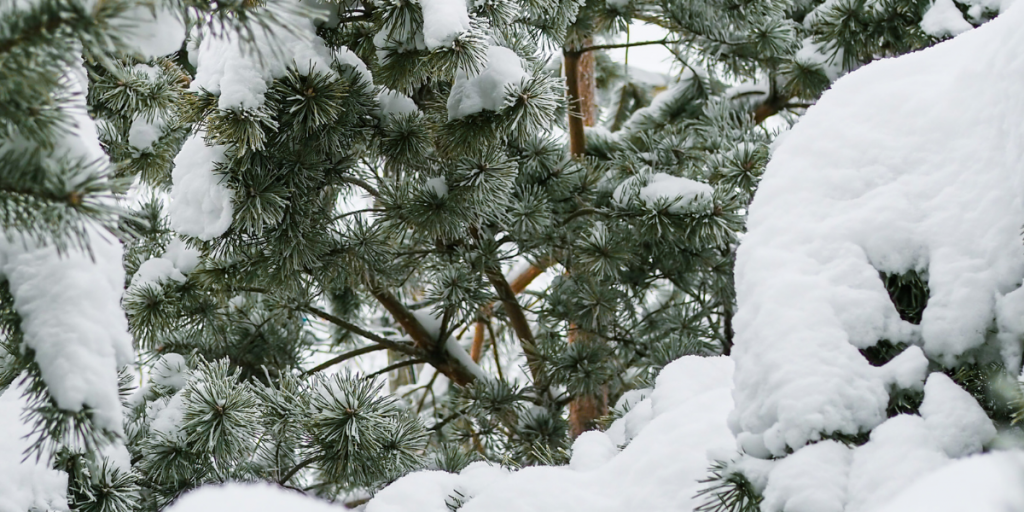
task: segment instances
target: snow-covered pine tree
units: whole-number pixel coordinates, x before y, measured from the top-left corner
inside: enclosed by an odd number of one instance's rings
[[[929,6],[920,3],[814,4],[675,2],[405,1],[314,3],[82,2],[15,4],[3,21],[3,94],[10,96],[6,159],[23,173],[5,173],[4,231],[62,248],[63,234],[87,233],[86,217],[126,239],[127,291],[124,298],[145,384],[127,401],[126,454],[98,456],[99,440],[119,437],[120,425],[61,404],[27,329],[32,317],[13,285],[4,302],[7,383],[26,370],[41,404],[40,443],[58,448],[57,466],[69,472],[72,506],[100,510],[157,509],[187,489],[209,482],[263,479],[332,499],[362,493],[426,463],[454,471],[477,456],[513,465],[564,461],[568,441],[565,405],[584,399],[594,403],[573,422],[573,434],[592,426],[625,391],[646,388],[662,365],[682,355],[728,352],[731,345],[732,253],[744,211],[767,155],[768,134],[754,127],[777,112],[799,112],[840,73],[878,56],[913,50],[932,41],[918,27]],[[682,71],[657,98],[599,53],[613,47],[656,43],[672,48]],[[82,127],[100,119],[99,139],[116,168],[95,150],[87,167],[55,142],[61,122],[58,101],[77,102]],[[354,358],[387,350],[393,360],[376,374],[415,369],[410,385],[389,396],[367,375],[324,371]],[[593,61],[593,81],[606,101],[591,118],[608,128],[581,129],[587,93],[580,90],[579,69],[558,69],[561,65]],[[137,177],[129,216],[96,198],[112,191],[106,176]],[[664,42],[601,43],[639,20],[668,29]],[[531,278],[550,267],[552,282],[517,298]],[[190,33],[187,49],[158,44],[183,35],[186,21]],[[114,333],[117,365],[127,362],[123,334]],[[938,23],[932,34],[963,30]],[[67,424],[80,439],[65,440]],[[993,13],[977,9],[976,23]]]

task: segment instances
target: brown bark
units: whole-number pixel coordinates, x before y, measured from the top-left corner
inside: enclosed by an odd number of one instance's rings
[[[370,278],[369,287],[371,293],[409,335],[412,339],[416,348],[421,350],[425,355],[425,361],[458,385],[465,385],[475,381],[475,375],[467,368],[452,357],[447,351],[443,342],[434,338],[405,306],[390,292],[379,287]]]
[[[581,54],[575,51],[564,50],[563,57],[569,106],[568,126],[569,130],[570,153],[574,156],[579,157],[584,155],[586,146],[584,129],[585,117],[581,95],[579,66]]]
[[[575,51],[565,50],[564,61],[570,105],[569,127],[570,131],[570,150],[573,156],[584,156],[586,147],[584,126],[593,126],[597,123],[595,65],[593,52],[580,53]],[[598,419],[607,414],[607,391],[603,390],[599,396],[582,396],[573,398],[569,405],[569,417],[570,431],[573,438],[595,427]],[[574,325],[570,325],[568,343],[575,343],[581,335]]]
[[[598,119],[598,111],[596,97],[597,90],[596,83],[596,69],[595,52],[589,51],[582,54],[579,59],[578,66],[578,92],[585,126],[596,126]],[[588,39],[587,44],[591,42]]]
[[[608,414],[608,406],[607,387],[603,386],[599,395],[585,395],[573,397],[569,404],[569,421],[570,434],[574,439],[584,432],[596,428],[599,419]],[[571,323],[567,339],[569,344],[585,341],[585,337],[593,335],[580,331]]]
[[[518,295],[537,277],[543,273],[546,269],[547,265],[540,266],[532,265],[523,272],[514,278],[510,285],[514,294]],[[485,331],[485,322],[479,320],[475,326],[473,343],[470,354],[473,360],[479,362],[483,344]],[[485,318],[490,318],[494,303],[482,308],[481,316]]]
[[[597,420],[608,414],[607,399],[607,392],[606,388],[601,396],[582,396],[574,398],[569,405],[569,425],[571,437],[574,439],[584,432],[598,428]]]
[[[541,361],[531,329],[523,311],[516,298],[517,294],[504,277],[499,267],[485,271],[486,276],[491,283],[504,307],[510,324],[520,341],[531,374],[536,384],[541,370]]]

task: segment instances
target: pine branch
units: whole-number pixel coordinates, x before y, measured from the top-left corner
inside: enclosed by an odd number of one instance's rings
[[[378,343],[384,348],[398,351],[409,355],[416,356],[420,355],[420,351],[415,348],[408,345],[385,338],[346,321],[318,308],[311,306],[303,306],[301,310],[314,315],[324,320],[336,325],[365,338]]]
[[[543,260],[534,265],[530,265],[527,269],[515,277],[510,284],[513,292],[517,295],[523,292],[535,278],[543,274],[553,261],[550,260]],[[481,352],[484,338],[484,333],[486,320],[478,320],[475,326],[473,343],[471,349],[471,356],[474,361],[479,361],[479,357]],[[493,309],[493,303],[481,308],[481,318],[486,319],[491,317]]]
[[[391,371],[416,364],[427,363],[428,361],[424,359],[409,359],[400,361],[387,366],[377,371],[365,376],[364,378],[371,379],[379,375],[387,373]]]
[[[503,275],[500,268],[493,267],[486,270],[485,274],[503,305],[512,327],[520,341],[529,368],[535,384],[539,382],[542,370],[542,361],[536,347],[534,336],[520,304],[516,298],[516,294]]]
[[[421,358],[458,385],[463,385],[473,382],[477,376],[458,361],[452,358],[445,348],[447,338],[443,341],[435,339],[401,301],[390,292],[379,285],[373,276],[367,274],[367,282],[370,292],[377,300],[405,330],[412,339],[418,351],[414,355]]]
[[[585,207],[577,210],[567,217],[563,222],[559,224],[560,228],[568,225],[571,221],[583,216],[595,214],[606,217],[612,215],[612,213],[602,209],[590,207]]]
[[[652,45],[669,45],[678,43],[681,41],[674,41],[664,38],[666,39],[646,41],[609,44],[595,45],[585,46],[578,48],[572,51],[580,54],[597,50],[601,50],[627,48]]]
[[[304,372],[304,375],[311,375],[318,372],[347,360],[364,354],[371,353],[376,351],[388,349],[388,347],[381,344],[374,345],[363,347],[345,353],[335,357],[311,369]]]
[[[379,198],[380,196],[379,191],[367,182],[358,178],[343,175],[338,178],[339,180],[359,187],[365,190],[374,197]]]
[[[317,456],[312,456],[302,461],[297,464],[284,475],[281,478],[278,483],[284,485],[297,473],[304,468],[317,461],[319,457]]]

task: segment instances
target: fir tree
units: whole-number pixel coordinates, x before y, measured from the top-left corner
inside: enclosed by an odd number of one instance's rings
[[[376,0],[363,4],[222,3],[47,0],[12,9],[0,21],[0,106],[6,129],[0,184],[4,230],[45,246],[89,248],[89,226],[102,226],[126,243],[124,301],[143,379],[128,399],[129,371],[123,371],[125,432],[94,426],[88,411],[57,408],[21,335],[16,297],[3,289],[3,382],[27,375],[39,443],[70,476],[69,501],[74,508],[118,511],[159,509],[187,490],[211,482],[267,480],[329,499],[357,499],[411,470],[429,466],[456,471],[478,457],[512,466],[564,463],[571,438],[620,412],[608,408],[627,390],[649,387],[661,366],[685,354],[728,354],[732,341],[732,262],[745,211],[766,161],[772,133],[758,126],[771,115],[799,115],[841,72],[934,42],[919,27],[927,2],[633,2],[505,0],[474,2]],[[680,72],[660,95],[608,61],[603,49],[661,44],[674,52]],[[117,21],[140,9],[167,13],[190,30],[186,47],[148,55]],[[72,103],[97,121],[106,159],[85,161],[61,149]],[[604,44],[639,20],[667,29],[666,40]],[[387,351],[389,364],[370,375],[334,370],[359,356]],[[101,452],[108,443],[128,448],[131,467],[120,467]],[[136,180],[124,210],[103,198],[121,193]],[[67,84],[72,69],[88,71],[88,87]],[[546,271],[551,283],[529,288],[531,281]],[[509,269],[525,261],[529,269],[511,276]],[[385,393],[379,375],[392,380]]]

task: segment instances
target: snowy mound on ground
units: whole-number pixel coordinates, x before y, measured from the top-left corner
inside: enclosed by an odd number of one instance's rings
[[[346,509],[269,483],[248,484],[230,483],[223,486],[207,486],[189,493],[174,502],[167,512],[222,512],[226,510],[243,510],[247,512],[334,512]]]
[[[748,232],[739,248],[736,267],[735,409],[729,420],[754,480],[764,483],[764,512],[875,511],[911,483],[957,458],[976,453],[993,440],[995,429],[973,397],[940,372],[927,376],[920,416],[905,414],[886,419],[889,394],[894,388],[920,388],[930,364],[952,365],[971,354],[1002,358],[1008,368],[1019,368],[1023,310],[1024,246],[1020,236],[1024,215],[1024,96],[1020,86],[1024,76],[1024,6],[1015,6],[991,23],[932,48],[903,57],[875,62],[839,80],[779,143],[749,211]],[[930,295],[920,326],[902,321],[881,280],[880,273],[901,274],[912,270],[927,278]],[[859,351],[882,340],[911,345],[905,352],[882,367],[872,366]],[[830,434],[852,435],[871,431],[869,442],[854,449],[829,441],[804,446]],[[784,459],[751,463],[774,456]]]
[[[697,482],[707,476],[708,452],[728,449],[735,443],[726,426],[725,418],[732,405],[729,395],[732,361],[726,357],[704,358],[688,356],[669,364],[658,377],[654,391],[609,429],[609,433],[587,432],[575,441],[570,465],[529,467],[513,472],[481,462],[470,465],[458,475],[437,471],[423,471],[407,475],[383,490],[366,506],[366,512],[448,512],[446,501],[457,492],[465,496],[461,512],[504,512],[546,510],[590,512],[632,510],[655,511],[690,510],[698,504],[695,495],[702,485]],[[617,444],[625,442],[621,434],[628,422],[636,435],[621,452]]]

